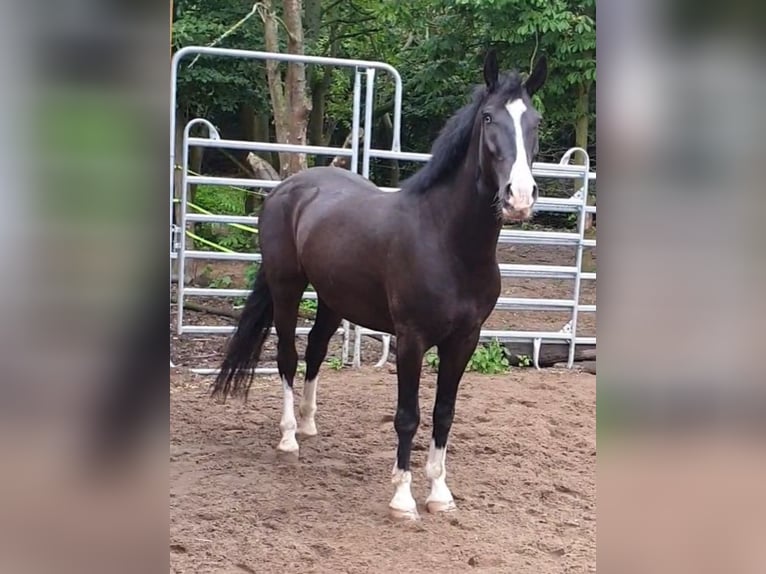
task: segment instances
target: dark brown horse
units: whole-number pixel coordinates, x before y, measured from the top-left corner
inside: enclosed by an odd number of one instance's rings
[[[479,339],[481,326],[492,311],[500,292],[500,277],[496,257],[497,241],[504,219],[528,219],[538,191],[530,170],[538,144],[537,128],[540,118],[530,99],[546,80],[546,59],[540,59],[525,83],[516,71],[499,74],[494,51],[484,61],[485,85],[476,88],[471,102],[450,119],[433,145],[431,160],[395,193],[384,193],[363,177],[335,167],[317,167],[292,175],[273,190],[264,202],[259,225],[262,264],[213,388],[213,395],[247,394],[263,343],[273,321],[278,337],[278,367],[285,392],[279,451],[298,453],[296,434],[315,436],[317,375],[330,339],[343,319],[397,336],[398,401],[394,423],[399,442],[393,473],[395,492],[389,506],[393,517],[417,518],[416,504],[411,494],[410,454],[412,442],[420,421],[418,391],[424,353],[433,346],[438,347],[439,369],[433,420],[433,434],[425,472],[432,486],[425,505],[432,512],[454,510],[454,501],[446,482],[446,445],[454,413],[459,382]],[[300,299],[309,282],[317,289],[318,309],[306,352],[306,378],[299,408],[300,424],[294,415],[293,383],[298,363],[295,335]]]

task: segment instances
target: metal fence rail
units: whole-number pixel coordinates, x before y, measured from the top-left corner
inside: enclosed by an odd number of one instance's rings
[[[494,310],[533,311],[570,311],[570,321],[557,332],[540,332],[482,329],[481,340],[529,342],[533,344],[533,365],[539,369],[539,353],[542,342],[569,345],[567,366],[572,368],[577,344],[595,344],[596,337],[576,337],[577,322],[581,312],[596,313],[596,305],[584,305],[579,303],[582,280],[596,280],[596,273],[586,273],[582,271],[582,258],[584,247],[595,247],[597,241],[585,238],[585,213],[596,213],[596,207],[588,205],[589,183],[596,180],[596,173],[590,170],[590,159],[585,149],[571,147],[563,156],[558,164],[538,162],[533,163],[532,172],[535,177],[581,180],[581,187],[570,199],[539,197],[532,210],[536,212],[565,212],[578,213],[577,232],[557,232],[502,229],[499,238],[499,244],[529,244],[553,246],[576,246],[574,266],[523,265],[499,264],[501,276],[512,277],[573,279],[573,296],[569,299],[540,299],[499,297]],[[376,366],[380,366],[387,361],[390,342],[390,334],[355,326],[353,365],[357,367],[361,365],[361,335],[376,334],[384,338],[383,353]],[[368,151],[370,157],[422,162],[428,162],[431,154],[400,152],[372,149]],[[575,153],[581,153],[585,161],[581,165],[574,165],[569,162]],[[396,193],[400,188],[389,188],[383,190]]]
[[[257,217],[188,212],[187,190],[190,184],[197,184],[269,189],[278,185],[280,181],[194,175],[188,172],[189,148],[195,146],[207,148],[281,152],[351,157],[351,171],[358,173],[361,158],[361,175],[369,178],[371,158],[426,162],[431,154],[400,152],[402,83],[400,75],[392,66],[381,62],[327,58],[216,48],[188,47],[180,50],[173,57],[171,101],[170,188],[171,256],[178,264],[177,311],[176,334],[227,334],[235,329],[231,326],[185,324],[183,304],[186,296],[225,297],[246,297],[250,290],[187,287],[184,283],[186,261],[196,259],[260,262],[260,253],[215,252],[187,249],[187,225],[198,222],[248,225],[256,227]],[[183,132],[182,185],[180,221],[173,226],[173,171],[175,167],[175,115],[177,74],[180,60],[192,54],[239,58],[311,63],[354,68],[351,148],[281,144],[223,139],[210,121],[198,118],[187,123]],[[566,152],[559,163],[533,163],[534,177],[578,180],[582,183],[572,198],[539,197],[533,209],[538,212],[565,212],[578,214],[577,232],[557,232],[502,229],[499,244],[526,244],[576,247],[573,265],[499,264],[501,277],[573,280],[572,298],[566,299],[545,299],[500,297],[494,309],[520,311],[565,311],[571,318],[559,331],[482,330],[481,337],[485,340],[528,342],[533,344],[533,363],[537,367],[541,343],[569,345],[568,366],[573,364],[576,345],[594,345],[597,338],[577,336],[579,313],[596,311],[596,306],[579,304],[582,280],[596,280],[596,273],[582,273],[583,249],[596,246],[596,241],[585,238],[586,213],[596,213],[596,207],[588,205],[589,183],[596,180],[596,173],[590,171],[590,160],[584,149],[572,148]],[[373,95],[376,69],[391,73],[395,83],[393,140],[391,150],[371,149]],[[383,364],[388,358],[391,335],[354,325],[353,366],[361,365],[361,336],[367,334],[381,335],[383,342],[382,355],[378,365]],[[349,362],[351,324],[344,320],[337,332],[343,339],[342,361]],[[361,114],[361,75],[365,76],[365,106],[362,150],[359,149]],[[207,137],[191,137],[191,128],[198,125],[206,127]],[[574,153],[583,154],[583,165],[572,165],[570,161]],[[198,368],[191,370],[201,374],[216,374],[218,369]],[[274,368],[258,368],[255,373],[276,373]],[[305,292],[304,299],[316,299],[316,292]],[[296,333],[305,336],[311,328],[302,327]],[[399,188],[380,188],[385,191],[397,192]]]
[[[275,187],[277,181],[196,176],[188,174],[188,153],[191,146],[259,151],[288,152],[351,157],[350,170],[358,173],[360,117],[361,113],[362,73],[366,75],[366,102],[364,147],[369,150],[372,116],[372,107],[375,71],[380,70],[389,73],[394,80],[393,151],[400,150],[402,83],[401,77],[395,68],[384,62],[298,55],[208,47],[189,46],[179,50],[173,55],[171,75],[169,168],[170,166],[170,231],[171,259],[178,262],[177,315],[177,334],[224,332],[215,326],[184,325],[184,300],[187,295],[212,295],[211,291],[184,287],[186,259],[198,258],[226,260],[260,261],[260,254],[212,253],[186,249],[187,222],[243,223],[257,225],[257,218],[193,214],[188,213],[188,184],[228,185],[265,188]],[[298,62],[354,69],[354,81],[352,111],[352,139],[350,148],[323,146],[302,146],[264,142],[224,140],[210,122],[200,118],[192,120],[185,126],[183,138],[181,216],[178,225],[173,225],[174,195],[175,146],[177,85],[179,66],[182,60],[190,55],[202,55],[253,60],[270,60],[284,62]],[[343,360],[347,360],[349,349],[350,323],[344,320],[338,332],[343,338]],[[190,137],[190,129],[195,125],[202,125],[207,128],[208,138]],[[216,369],[191,369],[201,374],[216,373]],[[258,368],[256,373],[273,373],[276,369]],[[365,154],[363,158],[364,169],[368,171],[369,159]],[[306,334],[307,329],[298,329],[298,334]]]

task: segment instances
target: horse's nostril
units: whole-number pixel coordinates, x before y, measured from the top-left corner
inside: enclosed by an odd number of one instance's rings
[[[532,194],[533,199],[535,202],[538,198],[539,193],[538,186],[535,184],[533,187]]]

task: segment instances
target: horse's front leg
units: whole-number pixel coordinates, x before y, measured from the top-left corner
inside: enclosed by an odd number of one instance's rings
[[[429,512],[442,512],[455,510],[456,508],[452,494],[446,483],[446,451],[448,436],[453,422],[458,386],[469,360],[479,340],[480,329],[468,335],[452,336],[438,346],[439,365],[436,397],[433,414],[433,431],[426,468],[426,474],[431,483],[431,489],[426,501],[426,506]]]
[[[398,444],[396,460],[393,469],[392,481],[395,486],[395,493],[389,505],[390,516],[397,519],[418,519],[416,504],[411,492],[412,475],[410,465],[412,442],[420,421],[420,415],[418,393],[423,357],[426,349],[418,337],[398,335],[397,340],[397,361],[398,395],[394,424],[398,437]]]

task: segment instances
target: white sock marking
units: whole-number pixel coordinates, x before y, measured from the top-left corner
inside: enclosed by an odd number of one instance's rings
[[[403,513],[410,513],[417,515],[416,503],[411,492],[411,487],[412,475],[411,471],[406,471],[398,469],[395,462],[392,477],[392,482],[395,486],[395,493],[389,505],[390,508]]]
[[[298,433],[307,436],[315,436],[317,432],[315,421],[315,415],[317,408],[316,399],[316,395],[318,380],[318,376],[313,379],[305,381],[303,389],[303,393],[299,407],[299,412],[301,418],[298,429]]]
[[[515,134],[516,156],[509,175],[508,182],[511,186],[512,194],[511,202],[515,209],[521,210],[531,207],[533,200],[532,194],[535,183],[528,160],[521,123],[522,116],[527,109],[526,103],[519,98],[508,102],[505,106],[513,121]]]
[[[427,477],[431,482],[431,489],[428,497],[426,501],[427,504],[432,502],[449,506],[454,504],[452,495],[446,483],[446,446],[443,448],[436,448],[434,440],[432,438],[430,446],[427,463],[425,468]]]
[[[282,377],[283,395],[283,408],[282,417],[280,423],[280,428],[282,435],[280,442],[277,448],[281,451],[286,452],[296,452],[300,449],[295,437],[297,426],[294,410],[294,394],[292,389],[288,383],[286,378]]]

